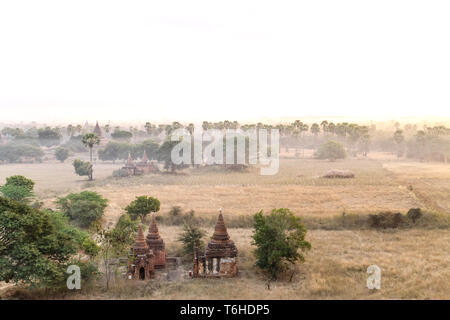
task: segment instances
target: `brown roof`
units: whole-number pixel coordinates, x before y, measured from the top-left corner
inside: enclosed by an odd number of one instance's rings
[[[212,239],[216,240],[217,241],[226,241],[230,239],[229,235],[228,234],[227,229],[224,222],[223,216],[221,211],[220,211],[217,222],[216,223],[214,233],[212,237]]]
[[[234,243],[230,238],[228,234],[224,221],[221,209],[216,224],[214,233],[205,251],[205,255],[208,257],[237,257],[237,249]]]
[[[148,249],[148,246],[145,240],[143,232],[141,227],[139,226],[138,232],[135,243],[134,244],[132,247],[134,249]]]
[[[157,227],[156,220],[154,212],[152,215],[152,219],[149,227],[148,234],[146,238],[147,245],[152,249],[155,250],[164,250],[165,245],[159,234],[159,231]]]
[[[97,120],[96,125],[93,132],[99,137],[103,136],[102,135],[102,133],[100,127],[98,123],[98,122]]]

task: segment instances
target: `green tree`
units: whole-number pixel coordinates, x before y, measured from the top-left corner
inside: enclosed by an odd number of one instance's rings
[[[403,135],[403,131],[401,130],[396,130],[394,134],[393,138],[397,146],[397,157],[399,158],[403,155],[404,151],[404,143],[405,139]]]
[[[74,170],[75,168],[75,173],[79,175],[80,176],[89,176],[92,171],[91,167],[93,166],[88,162],[83,161],[79,159],[75,159],[73,162]]]
[[[138,196],[135,200],[130,203],[125,209],[125,210],[130,216],[134,221],[138,216],[140,219],[143,224],[144,219],[149,213],[154,212],[158,212],[160,209],[160,201],[156,198],[144,196]]]
[[[164,167],[166,170],[170,170],[171,172],[175,172],[175,171],[186,167],[188,165],[182,164],[176,165],[178,164],[173,163],[171,156],[172,150],[179,142],[177,141],[173,141],[167,140],[159,147],[158,151],[158,155],[157,157],[159,161],[163,161],[164,163]]]
[[[342,159],[346,157],[346,153],[343,145],[335,141],[328,141],[320,146],[314,155],[316,159],[329,159],[330,161],[334,161],[337,159]]]
[[[62,163],[68,158],[69,154],[69,150],[63,147],[58,147],[55,151],[55,158],[61,162]]]
[[[302,253],[310,249],[311,247],[310,243],[305,240],[306,230],[302,224],[300,218],[295,216],[289,209],[282,208],[280,209],[273,209],[269,215],[264,215],[262,211],[254,215],[254,225],[253,240],[252,244],[256,247],[254,254],[256,258],[256,266],[267,272],[270,280],[276,280],[279,275],[287,270],[288,266],[294,266],[299,261],[304,263],[305,259]]]
[[[136,232],[138,227],[135,221],[132,221],[128,215],[122,215],[113,229],[108,229],[104,228],[99,224],[96,225],[98,238],[100,243],[100,255],[103,265],[104,274],[106,282],[106,288],[109,289],[111,276],[115,273],[115,266],[111,265],[111,259],[120,257],[124,255],[134,241]]]
[[[205,235],[205,233],[191,221],[187,220],[183,227],[183,233],[179,236],[178,241],[183,244],[183,252],[187,257],[193,258],[194,248],[196,247],[200,249],[200,250],[204,248],[203,238]]]
[[[42,211],[34,209],[25,204],[21,204],[15,201],[0,197],[0,281],[20,283],[37,284],[61,283],[66,277],[64,268],[72,255],[76,253],[79,248],[79,244],[84,235],[69,225],[59,213]]]
[[[39,142],[43,145],[48,147],[59,144],[61,138],[61,134],[59,130],[56,128],[45,127],[47,128],[42,128],[38,130],[38,136]]]
[[[89,177],[89,180],[93,180],[93,149],[94,145],[98,145],[100,143],[100,139],[99,138],[96,134],[92,133],[87,133],[89,134],[85,134],[82,138],[82,143],[89,148],[90,152],[90,164],[91,164],[88,177]]]
[[[122,130],[118,130],[116,129],[111,135],[112,138],[116,140],[123,140],[128,141],[132,138],[133,134],[131,132]]]
[[[80,227],[89,227],[95,222],[100,220],[109,201],[98,194],[98,193],[90,191],[83,191],[80,193],[72,193],[64,197],[59,198],[56,202],[58,208],[64,212],[70,219],[75,221]]]
[[[20,175],[11,176],[6,179],[6,184],[0,187],[0,191],[3,195],[5,197],[9,199],[25,203],[29,203],[30,199],[34,197],[33,189],[35,184],[32,180]]]

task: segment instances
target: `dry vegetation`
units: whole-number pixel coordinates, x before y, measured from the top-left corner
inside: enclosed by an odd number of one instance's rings
[[[192,209],[200,217],[214,217],[219,207],[224,208],[225,218],[241,215],[250,215],[262,209],[267,210],[284,206],[303,217],[331,217],[342,213],[365,214],[387,210],[405,212],[412,207],[419,207],[436,212],[448,218],[450,211],[450,169],[448,165],[404,162],[384,158],[378,154],[370,159],[360,159],[332,162],[285,158],[281,160],[279,175],[261,177],[257,168],[245,173],[231,173],[213,169],[189,169],[182,175],[154,175],[117,179],[108,176],[121,165],[101,164],[96,165],[96,181],[90,184],[74,174],[70,163],[60,164],[6,165],[0,167],[0,182],[11,173],[25,175],[35,180],[38,195],[46,199],[45,204],[52,207],[55,196],[84,188],[98,192],[111,201],[106,212],[105,224],[115,222],[125,206],[138,195],[152,195],[161,200],[161,214],[165,215],[172,206],[180,206],[186,211]],[[313,248],[307,255],[305,264],[301,265],[292,282],[282,281],[272,284],[270,291],[266,289],[266,282],[253,266],[254,259],[251,252],[251,230],[230,228],[229,233],[239,249],[240,277],[227,280],[197,280],[163,284],[119,284],[108,293],[91,292],[87,289],[69,298],[208,299],[432,299],[450,298],[450,233],[448,229],[416,229],[379,231],[369,230],[344,230],[338,231],[310,230],[307,237]],[[382,269],[382,290],[371,292],[366,287],[366,268],[373,263]],[[172,255],[180,249],[176,239],[180,231],[179,227],[160,225],[160,231]],[[349,170],[355,173],[355,179],[324,179],[319,176],[332,169]],[[211,234],[213,228],[207,228],[207,234]]]

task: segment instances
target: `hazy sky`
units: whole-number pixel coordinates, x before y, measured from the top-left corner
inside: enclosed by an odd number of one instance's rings
[[[450,116],[450,1],[379,0],[375,1],[312,1],[185,1],[94,1],[29,1],[0,1],[0,121],[26,121],[143,120],[147,121],[180,120],[234,120],[270,117],[297,117],[315,115],[366,116],[370,118],[425,115]]]

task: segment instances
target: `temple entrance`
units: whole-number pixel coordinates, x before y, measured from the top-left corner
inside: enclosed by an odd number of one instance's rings
[[[139,271],[139,279],[141,280],[145,280],[145,271],[144,267],[141,267]]]

